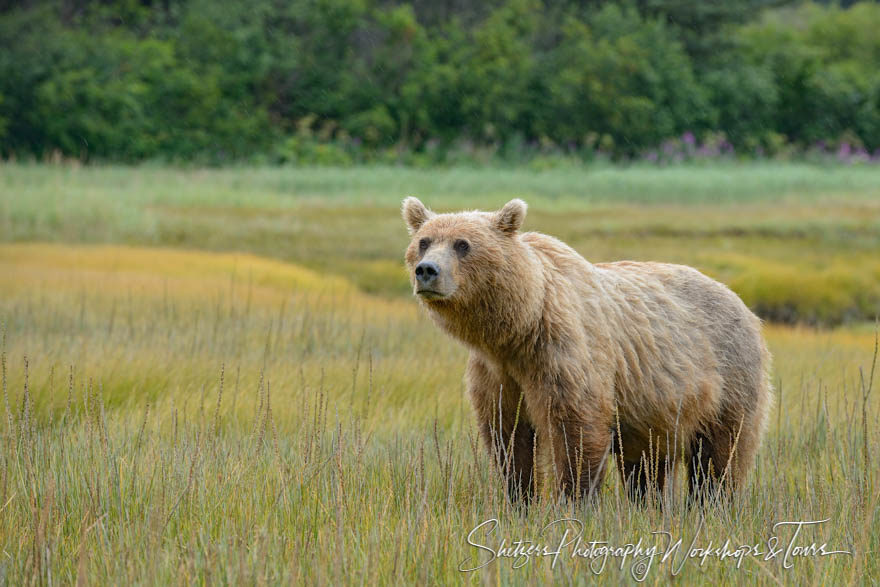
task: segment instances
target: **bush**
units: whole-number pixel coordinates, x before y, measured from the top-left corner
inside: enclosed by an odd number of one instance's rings
[[[149,158],[226,160],[242,157],[255,147],[265,144],[268,128],[266,112],[259,108],[231,101],[224,91],[217,68],[200,71],[178,57],[175,42],[153,38],[140,39],[125,30],[115,30],[94,36],[83,30],[62,28],[50,18],[36,18],[37,14],[24,13],[5,21],[4,38],[11,42],[0,64],[0,79],[4,79],[2,91],[13,91],[12,116],[15,121],[7,151],[23,150],[39,155],[56,150],[75,157],[134,161]]]
[[[644,147],[656,145],[665,138],[702,125],[707,120],[709,112],[704,90],[696,83],[689,60],[681,45],[660,21],[645,21],[632,9],[624,9],[608,4],[585,23],[571,17],[565,23],[558,48],[548,55],[542,76],[547,101],[538,130],[558,142],[585,143],[590,132],[609,136],[604,145],[618,152],[631,154]]]
[[[737,33],[740,44],[740,55],[749,66],[770,69],[778,95],[772,117],[774,130],[805,146],[821,141],[833,142],[846,133],[852,133],[869,150],[880,148],[880,135],[877,131],[880,118],[880,67],[880,4],[862,3],[845,10],[835,6],[823,7],[813,4],[805,4],[797,8],[769,13],[761,22],[747,26]]]
[[[809,4],[759,13],[766,0],[737,0],[722,7],[662,0],[604,1],[587,4],[541,0],[497,0],[474,4],[385,2],[374,0],[261,0],[136,2],[131,0],[42,0],[0,13],[0,153],[42,157],[55,151],[69,157],[135,161],[154,158],[222,163],[234,159],[341,162],[380,159],[425,164],[469,158],[497,160],[627,158],[661,151],[678,137],[690,136],[708,149],[694,155],[707,156],[729,142],[739,154],[789,156],[798,152],[836,152],[845,159],[870,160],[880,142],[880,4],[858,3],[846,9]],[[309,134],[302,135],[300,123],[309,120]]]

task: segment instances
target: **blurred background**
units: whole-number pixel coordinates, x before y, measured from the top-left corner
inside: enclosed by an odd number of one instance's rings
[[[86,161],[167,161],[218,164],[232,162],[348,165],[365,161],[425,165],[496,161],[553,165],[554,159],[675,161],[705,158],[834,158],[851,162],[880,160],[880,3],[803,3],[781,0],[684,1],[680,0],[585,1],[565,0],[417,0],[409,3],[386,0],[47,0],[0,2],[0,151],[6,159],[65,157]]]

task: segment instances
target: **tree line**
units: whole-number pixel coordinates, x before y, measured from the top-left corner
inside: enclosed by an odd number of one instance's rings
[[[45,157],[53,153],[87,160],[138,161],[156,159],[213,163],[241,160],[343,163],[386,158],[445,162],[483,150],[509,159],[540,152],[621,158],[661,157],[670,150],[705,149],[720,156],[747,156],[823,149],[874,156],[880,141],[880,3],[794,4],[785,0],[733,0],[726,2],[689,2],[682,0],[582,1],[566,0],[414,0],[408,3],[389,0],[66,0],[15,2],[0,0],[0,154],[7,158]]]

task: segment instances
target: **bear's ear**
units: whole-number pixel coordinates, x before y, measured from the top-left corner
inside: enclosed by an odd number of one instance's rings
[[[410,196],[403,201],[402,208],[402,214],[408,228],[410,234],[415,234],[424,223],[434,216],[434,213],[427,209],[421,201],[414,197]]]
[[[527,204],[523,201],[519,199],[513,199],[504,206],[500,211],[496,213],[494,222],[497,229],[507,234],[514,234],[520,227],[525,217],[527,209]]]

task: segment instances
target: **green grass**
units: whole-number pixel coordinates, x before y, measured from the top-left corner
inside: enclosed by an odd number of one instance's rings
[[[434,209],[493,208],[518,195],[531,205],[525,228],[559,236],[592,261],[628,259],[688,263],[730,284],[761,316],[779,321],[831,324],[870,319],[880,313],[880,171],[875,167],[819,167],[796,164],[721,165],[702,167],[577,168],[538,172],[509,169],[449,169],[417,170],[381,167],[360,168],[179,170],[163,168],[57,167],[0,165],[0,242],[118,243],[223,251],[244,251],[288,261],[350,280],[362,290],[391,297],[408,296],[408,283],[400,260],[408,240],[397,210],[404,195],[416,194]]]
[[[595,503],[560,503],[544,497],[525,512],[511,507],[479,442],[462,384],[466,351],[438,331],[406,293],[401,258],[407,239],[397,209],[401,194],[416,192],[435,208],[490,207],[518,195],[531,202],[527,226],[562,237],[593,261],[629,257],[690,262],[733,284],[752,304],[771,299],[804,320],[833,323],[838,311],[854,307],[847,288],[869,297],[880,279],[877,269],[879,172],[868,168],[811,168],[787,165],[709,168],[564,170],[541,174],[509,170],[293,169],[194,170],[0,166],[0,345],[3,369],[0,414],[0,584],[131,583],[458,584],[585,584],[595,579],[584,560],[535,560],[517,570],[506,560],[464,575],[457,568],[481,554],[464,541],[469,530],[489,518],[500,519],[495,539],[538,538],[545,523],[568,516],[584,522],[584,536],[620,544],[666,530],[690,544],[701,512],[685,508],[681,476],[667,508],[629,506],[613,466]],[[880,466],[880,406],[872,367],[876,331],[863,310],[846,326],[823,329],[768,324],[764,330],[773,356],[777,403],[755,472],[731,506],[708,509],[696,545],[766,542],[775,521],[831,519],[818,529],[804,530],[802,544],[823,543],[854,554],[798,559],[789,570],[774,560],[686,562],[678,577],[688,583],[858,584],[880,576]],[[717,203],[703,190],[727,174],[730,201]],[[612,585],[632,579],[610,561],[600,577]],[[670,580],[671,568],[655,562],[648,584]],[[580,200],[563,194],[568,189],[591,193]]]

